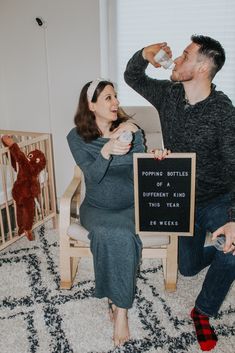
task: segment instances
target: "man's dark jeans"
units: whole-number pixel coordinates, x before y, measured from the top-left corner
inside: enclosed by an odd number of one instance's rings
[[[218,197],[207,203],[207,205],[196,207],[194,237],[179,237],[179,270],[182,275],[187,276],[191,276],[195,275],[205,267],[209,266],[201,291],[196,300],[195,306],[200,312],[210,316],[215,316],[217,313],[231,285],[235,279],[235,257],[231,253],[225,254],[221,251],[216,250],[214,246],[204,246],[207,231],[212,232],[229,221],[229,215],[228,210],[231,205],[230,195],[226,193],[226,195]]]

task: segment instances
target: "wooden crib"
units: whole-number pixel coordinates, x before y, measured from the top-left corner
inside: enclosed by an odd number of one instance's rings
[[[0,136],[5,135],[11,135],[16,143],[17,142],[22,151],[26,154],[35,149],[39,149],[45,154],[47,163],[45,169],[40,173],[39,178],[41,189],[39,200],[35,209],[35,215],[33,229],[47,221],[52,219],[54,228],[56,225],[56,200],[55,191],[54,172],[51,139],[50,134],[5,130],[0,130]],[[18,235],[18,228],[16,218],[16,205],[12,197],[11,191],[17,174],[12,167],[9,148],[3,146],[1,139],[0,142],[0,250],[11,244],[21,238]]]

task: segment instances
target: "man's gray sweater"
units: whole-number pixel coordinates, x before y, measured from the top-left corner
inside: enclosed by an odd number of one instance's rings
[[[126,83],[146,99],[157,109],[160,118],[164,143],[165,148],[169,149],[173,152],[196,152],[196,199],[198,204],[204,204],[216,197],[231,192],[232,204],[230,215],[230,219],[235,221],[235,113],[235,109],[230,100],[223,92],[217,91],[213,84],[210,95],[204,100],[192,105],[186,104],[184,86],[180,83],[176,83],[169,80],[159,80],[148,77],[145,73],[148,63],[142,56],[142,51],[139,51],[129,60],[124,76]]]

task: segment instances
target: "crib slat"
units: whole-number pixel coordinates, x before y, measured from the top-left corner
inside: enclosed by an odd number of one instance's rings
[[[54,170],[53,163],[52,143],[51,138],[45,140],[46,147],[46,151],[48,163],[48,180],[49,194],[50,206],[50,210],[51,212],[56,214],[56,197],[54,173],[53,170]],[[53,226],[56,227],[56,217],[54,217],[53,220]]]
[[[7,184],[9,181],[8,173],[10,173],[11,166],[10,163],[11,160],[9,150],[7,153],[7,157],[3,155],[0,155],[0,166],[1,170],[2,186],[2,193],[3,197],[2,204],[6,207],[2,207],[2,209],[5,208],[6,221],[7,225],[6,225],[8,232],[9,233],[3,232],[2,235],[2,242],[6,242],[7,240],[12,239],[12,229],[10,216],[9,203],[8,190],[9,188]]]
[[[0,244],[3,243],[4,245],[5,241],[5,237],[4,235],[5,233],[3,223],[2,211],[0,208]]]

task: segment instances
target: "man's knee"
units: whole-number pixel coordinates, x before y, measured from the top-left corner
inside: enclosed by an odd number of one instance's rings
[[[186,277],[189,277],[194,276],[199,273],[200,270],[195,269],[195,267],[193,267],[188,264],[189,265],[183,264],[179,264],[179,270],[180,274]]]
[[[223,252],[219,251],[218,252],[216,258],[216,265],[218,268],[219,269],[223,268],[227,270],[232,271],[235,275],[235,256],[230,253],[224,254]]]

